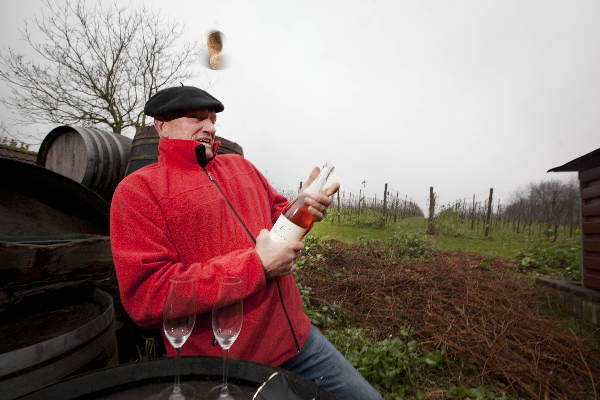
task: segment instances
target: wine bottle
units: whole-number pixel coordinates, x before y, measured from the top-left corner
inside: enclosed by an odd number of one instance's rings
[[[314,218],[308,209],[309,205],[305,204],[305,199],[307,195],[318,195],[321,191],[334,168],[331,164],[325,163],[321,169],[319,174],[315,180],[299,194],[297,198],[288,204],[281,214],[270,232],[271,238],[276,241],[292,241],[299,240],[307,234],[311,229],[314,223]]]

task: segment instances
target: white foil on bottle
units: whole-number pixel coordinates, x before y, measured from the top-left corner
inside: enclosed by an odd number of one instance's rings
[[[270,231],[270,235],[272,240],[280,242],[284,241],[291,242],[297,241],[301,239],[304,233],[305,229],[297,225],[292,222],[282,214],[279,217],[275,224]]]

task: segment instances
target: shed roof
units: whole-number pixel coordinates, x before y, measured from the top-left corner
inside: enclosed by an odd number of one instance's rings
[[[568,162],[562,165],[553,168],[548,170],[547,172],[554,172],[577,171],[583,171],[600,166],[600,148],[599,148],[591,152]]]
[[[23,149],[18,148],[9,146],[2,144],[0,144],[0,157],[10,158],[11,159],[32,164],[36,164],[37,158],[37,153]]]

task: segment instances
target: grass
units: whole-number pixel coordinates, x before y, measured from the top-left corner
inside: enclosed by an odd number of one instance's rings
[[[427,221],[422,217],[410,217],[405,219],[399,220],[394,224],[389,224],[382,228],[375,222],[373,218],[364,218],[361,222],[355,221],[349,224],[343,223],[339,226],[331,217],[315,225],[312,232],[321,237],[331,236],[337,239],[348,243],[357,242],[360,237],[371,239],[383,240],[392,237],[396,232],[409,233],[425,233]]]
[[[525,237],[515,235],[513,236],[493,233],[487,237],[477,233],[467,233],[461,236],[450,236],[440,235],[433,238],[437,248],[441,250],[473,252],[487,255],[513,259],[519,251],[526,246]]]
[[[514,259],[520,251],[526,248],[530,242],[526,234],[517,234],[509,230],[493,229],[487,238],[480,232],[471,231],[469,226],[464,225],[458,228],[454,227],[449,234],[442,233],[431,236],[436,248],[441,250],[470,252],[510,259]],[[313,233],[321,237],[333,237],[339,240],[349,243],[358,241],[360,237],[383,240],[392,237],[396,232],[409,233],[426,233],[427,221],[424,217],[409,217],[387,226],[383,229],[370,222],[337,225],[329,218],[314,226]],[[561,240],[557,243],[567,243],[580,246],[576,239],[570,240]]]

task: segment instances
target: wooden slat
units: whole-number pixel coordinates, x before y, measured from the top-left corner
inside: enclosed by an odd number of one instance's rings
[[[594,252],[600,252],[600,239],[585,239],[584,237],[583,242],[583,248],[585,251]]]
[[[88,154],[91,149],[87,148],[81,135],[75,131],[68,131],[55,138],[47,149],[45,161],[45,168],[72,179],[80,183],[83,181],[88,161],[88,157],[93,159],[93,155]]]
[[[586,271],[585,270],[583,279],[584,281],[584,286],[588,288],[593,289],[600,290],[600,272],[596,271]]]
[[[594,202],[594,203],[582,206],[582,214],[584,217],[599,216],[600,216],[600,202]]]
[[[589,187],[585,188],[582,189],[582,199],[587,200],[597,197],[600,197],[600,182],[597,184],[595,184]]]
[[[583,222],[582,225],[582,230],[584,234],[587,234],[600,233],[600,222]]]
[[[600,167],[597,167],[590,169],[579,173],[579,180],[584,183],[595,180],[600,180]]]
[[[10,303],[17,302],[24,297],[52,291],[62,287],[71,287],[75,281],[79,284],[86,281],[99,285],[112,285],[114,270],[109,236],[96,236],[87,239],[77,240],[69,242],[46,245],[22,244],[0,241],[0,281],[4,283],[0,291],[0,307]]]
[[[583,259],[583,265],[585,269],[600,271],[600,254],[596,255],[592,255],[584,256]]]

